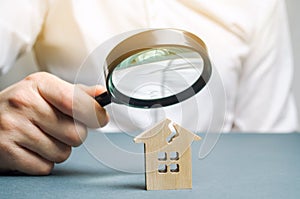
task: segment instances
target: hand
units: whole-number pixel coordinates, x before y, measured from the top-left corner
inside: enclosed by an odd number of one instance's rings
[[[60,163],[67,159],[70,155],[72,146],[78,146],[83,142],[87,135],[87,127],[96,128],[104,126],[108,121],[108,116],[105,110],[94,100],[94,96],[101,94],[105,90],[99,86],[89,87],[81,85],[76,86],[66,82],[50,74],[43,72],[32,74],[32,75],[0,92],[0,171],[4,172],[9,171],[18,171],[33,175],[46,175],[50,173],[55,163]]]

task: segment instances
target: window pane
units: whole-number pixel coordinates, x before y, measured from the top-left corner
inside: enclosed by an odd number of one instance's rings
[[[161,165],[158,165],[158,172],[161,173],[166,173],[167,171],[167,165],[163,164],[159,164]]]
[[[173,172],[179,172],[179,165],[177,164],[171,164],[170,167],[170,171]]]
[[[167,159],[167,153],[165,152],[159,152],[158,155],[158,160],[161,161],[166,161]]]
[[[170,159],[173,160],[179,160],[179,153],[177,152],[170,152]]]

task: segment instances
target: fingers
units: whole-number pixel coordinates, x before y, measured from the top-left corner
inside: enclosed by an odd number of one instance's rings
[[[21,147],[17,146],[15,146],[13,154],[12,165],[13,170],[16,170],[27,174],[34,175],[49,175],[52,170],[54,166],[54,163],[45,159],[31,151]]]
[[[64,161],[70,156],[71,152],[71,146],[59,141],[52,137],[47,135],[38,128],[32,124],[30,123],[26,123],[28,124],[21,129],[20,128],[21,133],[22,133],[20,137],[15,141],[18,145],[31,151],[45,159],[51,162],[60,163]]]
[[[32,115],[32,122],[37,126],[44,132],[54,138],[70,146],[74,146],[74,147],[78,146],[86,139],[87,135],[87,129],[85,125],[78,121],[76,121],[72,118],[62,113],[42,100],[38,103],[39,109],[35,111]]]
[[[34,175],[49,175],[54,166],[54,163],[44,158],[29,150],[18,145],[14,142],[11,140],[4,139],[0,144],[1,151],[0,152],[0,158],[1,162],[0,167],[0,172],[19,171],[27,174]]]
[[[31,92],[27,88],[26,92],[20,91],[9,97],[9,102],[12,107],[9,108],[13,109],[6,113],[9,115],[14,115],[13,118],[16,118],[18,115],[22,118],[29,120],[24,122],[28,126],[24,126],[24,129],[19,130],[24,132],[25,128],[29,133],[31,128],[38,126],[42,131],[42,133],[45,133],[70,146],[79,146],[85,139],[87,135],[87,131],[86,126],[67,115],[59,111],[40,96],[39,93],[33,91]],[[20,124],[22,121],[18,120],[13,128],[19,128],[17,124]],[[32,123],[35,125],[28,127],[30,123]],[[12,121],[7,122],[12,124]],[[8,126],[9,124],[4,125]]]
[[[5,133],[0,136],[1,140],[0,147],[1,148],[0,155],[0,159],[1,163],[0,170],[15,170],[29,174],[34,175],[45,175],[49,174],[53,167],[55,163],[59,163],[67,159],[71,152],[71,147],[49,136],[43,132],[37,127],[25,118],[19,115],[15,115],[10,128],[7,128]],[[17,120],[19,125],[15,125]]]
[[[87,126],[93,128],[105,125],[108,120],[108,116],[105,110],[94,100],[94,96],[98,95],[104,91],[104,88],[100,86],[89,87],[81,85],[75,86],[63,81],[52,75],[45,73],[37,73],[28,77],[23,81],[17,83],[2,92],[1,91],[0,104],[1,111],[0,114],[0,171],[15,170],[34,175],[44,175],[49,174],[53,167],[54,163],[58,163],[67,159],[71,152],[71,146],[78,146],[84,141],[87,135]]]
[[[88,127],[93,128],[97,128],[105,126],[108,122],[109,118],[107,113],[105,109],[99,105],[97,101],[92,97],[85,92],[79,87],[75,87],[74,93],[73,104],[73,117],[78,120],[87,125]]]
[[[92,95],[100,93],[104,90],[100,87],[94,87],[88,88],[84,86],[75,86],[64,81],[52,75],[45,73],[37,73],[40,75],[31,75],[25,79],[29,81],[33,80],[38,83],[37,88],[40,94],[44,99],[55,107],[60,111],[69,116],[81,122],[91,128],[97,128],[106,125],[109,119],[107,113],[104,108],[99,105],[96,101]]]

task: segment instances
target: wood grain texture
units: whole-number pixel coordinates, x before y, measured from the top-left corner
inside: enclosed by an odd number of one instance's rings
[[[143,142],[145,146],[145,157],[146,189],[149,190],[183,189],[188,189],[192,188],[192,174],[191,151],[191,143],[195,140],[200,140],[200,137],[185,129],[176,124],[172,124],[176,132],[172,132],[169,126],[172,120],[166,119],[157,124],[152,128],[142,133],[133,140],[137,143]],[[170,141],[170,135],[172,138]]]

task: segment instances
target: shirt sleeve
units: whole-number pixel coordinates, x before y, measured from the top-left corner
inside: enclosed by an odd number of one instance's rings
[[[293,76],[293,60],[290,42],[289,28],[288,24],[285,1],[281,0],[273,0],[266,5],[261,6],[257,14],[257,18],[250,42],[249,40],[250,50],[248,55],[243,61],[243,66],[239,82],[239,86],[235,109],[235,117],[233,129],[237,131],[264,132],[289,132],[297,130],[298,126],[296,109],[292,94],[291,88]]]
[[[20,55],[28,50],[30,50],[36,39],[36,38],[40,31],[47,11],[47,6],[48,4],[46,0],[0,0],[0,66],[0,75],[6,73]]]

